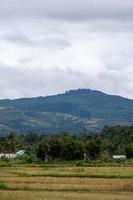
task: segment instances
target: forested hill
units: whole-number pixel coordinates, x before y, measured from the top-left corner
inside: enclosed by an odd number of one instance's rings
[[[0,134],[7,133],[14,131],[23,133],[32,131],[33,132],[44,133],[44,134],[56,132],[63,130],[67,130],[76,133],[83,129],[87,129],[91,131],[98,131],[105,125],[129,125],[133,123],[133,100],[126,99],[119,96],[108,95],[99,91],[92,90],[86,89],[80,89],[76,90],[67,91],[66,93],[52,96],[31,98],[26,98],[14,100],[0,100]]]

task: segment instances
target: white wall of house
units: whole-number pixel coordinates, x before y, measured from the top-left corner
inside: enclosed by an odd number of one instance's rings
[[[117,159],[115,160],[120,159],[126,159],[126,155],[113,155],[113,159]]]
[[[10,158],[14,158],[18,156],[23,155],[25,152],[25,150],[21,150],[15,153],[0,153],[0,158],[3,157]]]

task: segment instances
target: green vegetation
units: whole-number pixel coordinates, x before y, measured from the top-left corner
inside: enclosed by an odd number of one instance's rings
[[[0,182],[0,190],[4,189],[2,190],[7,189],[7,187],[5,183],[4,182]]]
[[[94,91],[87,89],[80,89],[67,92],[63,94],[53,96],[24,99],[12,100],[0,100],[0,134],[12,132],[12,131],[20,133],[26,133],[30,131],[35,132],[42,134],[56,133],[66,129],[68,132],[77,133],[81,131],[84,128],[91,131],[99,131],[106,125],[131,125],[133,122],[133,100],[126,99],[118,96],[114,96],[108,95],[98,91]]]
[[[87,200],[85,199],[96,200],[131,200],[133,193],[133,153],[132,149],[133,133],[133,126],[119,127],[121,126],[108,127],[106,126],[99,134],[91,133],[84,130],[78,135],[74,135],[64,132],[54,135],[45,136],[31,133],[23,135],[21,134],[10,133],[9,135],[0,137],[0,148],[1,152],[13,153],[21,149],[25,149],[27,153],[14,159],[10,159],[3,157],[0,160],[0,200],[15,200],[19,199],[26,200],[44,200],[44,196],[46,200],[68,200],[66,199],[75,200],[79,199]],[[117,160],[112,159],[112,154],[126,154],[127,158],[126,160],[121,159]]]
[[[53,162],[58,161],[76,161],[75,164],[77,166],[96,166],[119,165],[127,165],[133,157],[133,126],[121,127],[119,126],[109,127],[105,126],[100,134],[96,134],[87,132],[86,130],[82,131],[79,135],[73,135],[66,132],[62,132],[58,134],[54,135],[47,136],[30,133],[26,135],[18,135],[14,133],[10,133],[9,135],[0,137],[0,152],[7,153],[13,153],[21,149],[26,149],[26,154],[19,156],[15,158],[15,162],[24,163],[37,163],[45,161]],[[2,164],[5,165],[6,164],[10,166],[13,164],[13,160],[5,157],[1,157]],[[113,155],[126,155],[127,160],[122,159],[114,160],[112,158]]]

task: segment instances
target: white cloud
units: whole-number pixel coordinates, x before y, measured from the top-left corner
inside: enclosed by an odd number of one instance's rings
[[[69,1],[53,0],[48,1],[26,0],[5,0],[0,3],[0,24],[1,28],[0,35],[0,91],[1,89],[0,98],[9,98],[28,97],[59,93],[69,89],[84,88],[89,88],[101,90],[113,94],[117,94],[133,98],[133,54],[132,50],[133,30],[132,20],[133,2],[129,0],[125,1],[119,0],[115,1],[95,0],[93,2],[88,0]]]

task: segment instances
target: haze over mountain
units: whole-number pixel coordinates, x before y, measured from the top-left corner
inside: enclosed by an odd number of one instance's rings
[[[11,131],[26,133],[31,131],[33,132],[42,133],[46,134],[64,130],[69,131],[76,133],[80,132],[84,128],[91,131],[98,131],[106,125],[128,125],[132,124],[133,120],[133,100],[128,99],[118,96],[109,95],[99,91],[87,89],[80,89],[76,90],[70,90],[65,93],[51,96],[31,98],[26,98],[11,100],[0,100],[0,134],[8,133]]]

